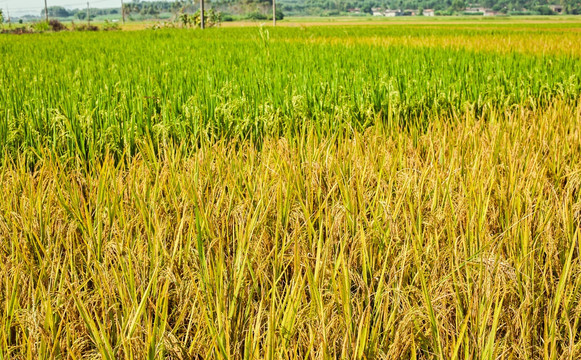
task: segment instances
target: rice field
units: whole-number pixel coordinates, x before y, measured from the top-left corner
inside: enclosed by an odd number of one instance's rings
[[[0,37],[0,256],[0,359],[579,359],[581,355],[581,22],[569,17],[566,21],[407,22],[279,27],[232,27],[203,30],[170,29],[91,33],[53,33]]]

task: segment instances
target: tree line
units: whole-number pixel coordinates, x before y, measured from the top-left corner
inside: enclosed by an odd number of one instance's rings
[[[503,13],[511,13],[526,12],[547,15],[554,14],[548,5],[562,5],[565,14],[581,14],[581,0],[481,0],[475,3],[464,0],[328,0],[279,0],[280,8],[285,14],[298,15],[327,15],[331,16],[352,13],[357,9],[361,14],[370,13],[375,8],[404,10],[405,9],[433,9],[443,15],[450,15],[463,12],[467,7],[484,7]],[[156,16],[162,13],[195,13],[199,8],[198,2],[190,0],[166,1],[145,1],[136,0],[124,4],[125,15],[139,14],[145,16]],[[214,1],[207,1],[208,5],[219,7],[226,15],[228,7],[249,8],[261,5],[271,5],[273,0],[218,0]],[[67,9],[61,6],[52,6],[48,8],[49,17],[62,18],[74,17],[82,20],[86,19],[87,9]],[[104,9],[90,8],[90,17],[105,15],[115,15],[120,14],[120,8],[108,8]],[[44,18],[44,8],[40,15]]]

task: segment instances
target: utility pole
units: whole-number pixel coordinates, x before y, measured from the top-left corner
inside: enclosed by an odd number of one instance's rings
[[[122,23],[125,24],[125,10],[123,0],[121,0],[121,5],[122,19]]]
[[[49,21],[48,15],[47,0],[44,0],[45,10],[45,17],[47,24]]]
[[[273,11],[273,26],[276,26],[276,0],[272,0],[273,7],[272,5]]]
[[[201,29],[203,29],[205,28],[204,17],[204,0],[200,0],[200,4],[201,20]]]
[[[89,2],[87,2],[87,13],[88,25],[90,28],[90,13]]]

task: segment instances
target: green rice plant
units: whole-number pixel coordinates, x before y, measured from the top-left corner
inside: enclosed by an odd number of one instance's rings
[[[580,92],[579,53],[564,53],[580,40],[577,32],[560,29],[518,31],[509,27],[499,30],[404,26],[392,27],[362,26],[342,28],[218,29],[202,33],[173,29],[151,32],[119,32],[103,34],[68,33],[29,37],[25,40],[8,36],[0,38],[2,62],[0,66],[0,143],[11,153],[27,152],[34,162],[36,148],[48,148],[65,157],[80,155],[86,158],[112,153],[119,157],[126,152],[135,155],[139,140],[147,139],[157,146],[170,142],[185,142],[194,146],[201,141],[228,138],[251,139],[256,143],[266,136],[295,136],[312,127],[321,137],[340,131],[362,130],[379,122],[398,127],[425,124],[441,116],[461,116],[468,111],[481,115],[491,108],[503,111],[518,105],[533,109],[545,107],[557,99],[577,102]],[[563,51],[556,49],[546,54],[544,47],[562,43]]]

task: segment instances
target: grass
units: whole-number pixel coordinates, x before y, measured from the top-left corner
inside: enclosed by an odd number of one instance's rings
[[[574,49],[555,50],[552,39],[575,40],[577,32],[509,29],[501,30],[409,27],[367,27],[288,29],[230,29],[92,34],[47,34],[16,38],[0,36],[0,50],[5,61],[0,66],[0,140],[3,150],[0,168],[0,185],[5,195],[0,207],[0,359],[75,358],[372,359],[574,359],[580,357],[581,265],[579,254],[581,219],[581,122],[579,56]],[[496,42],[496,49],[476,44],[510,37],[511,43]]]

